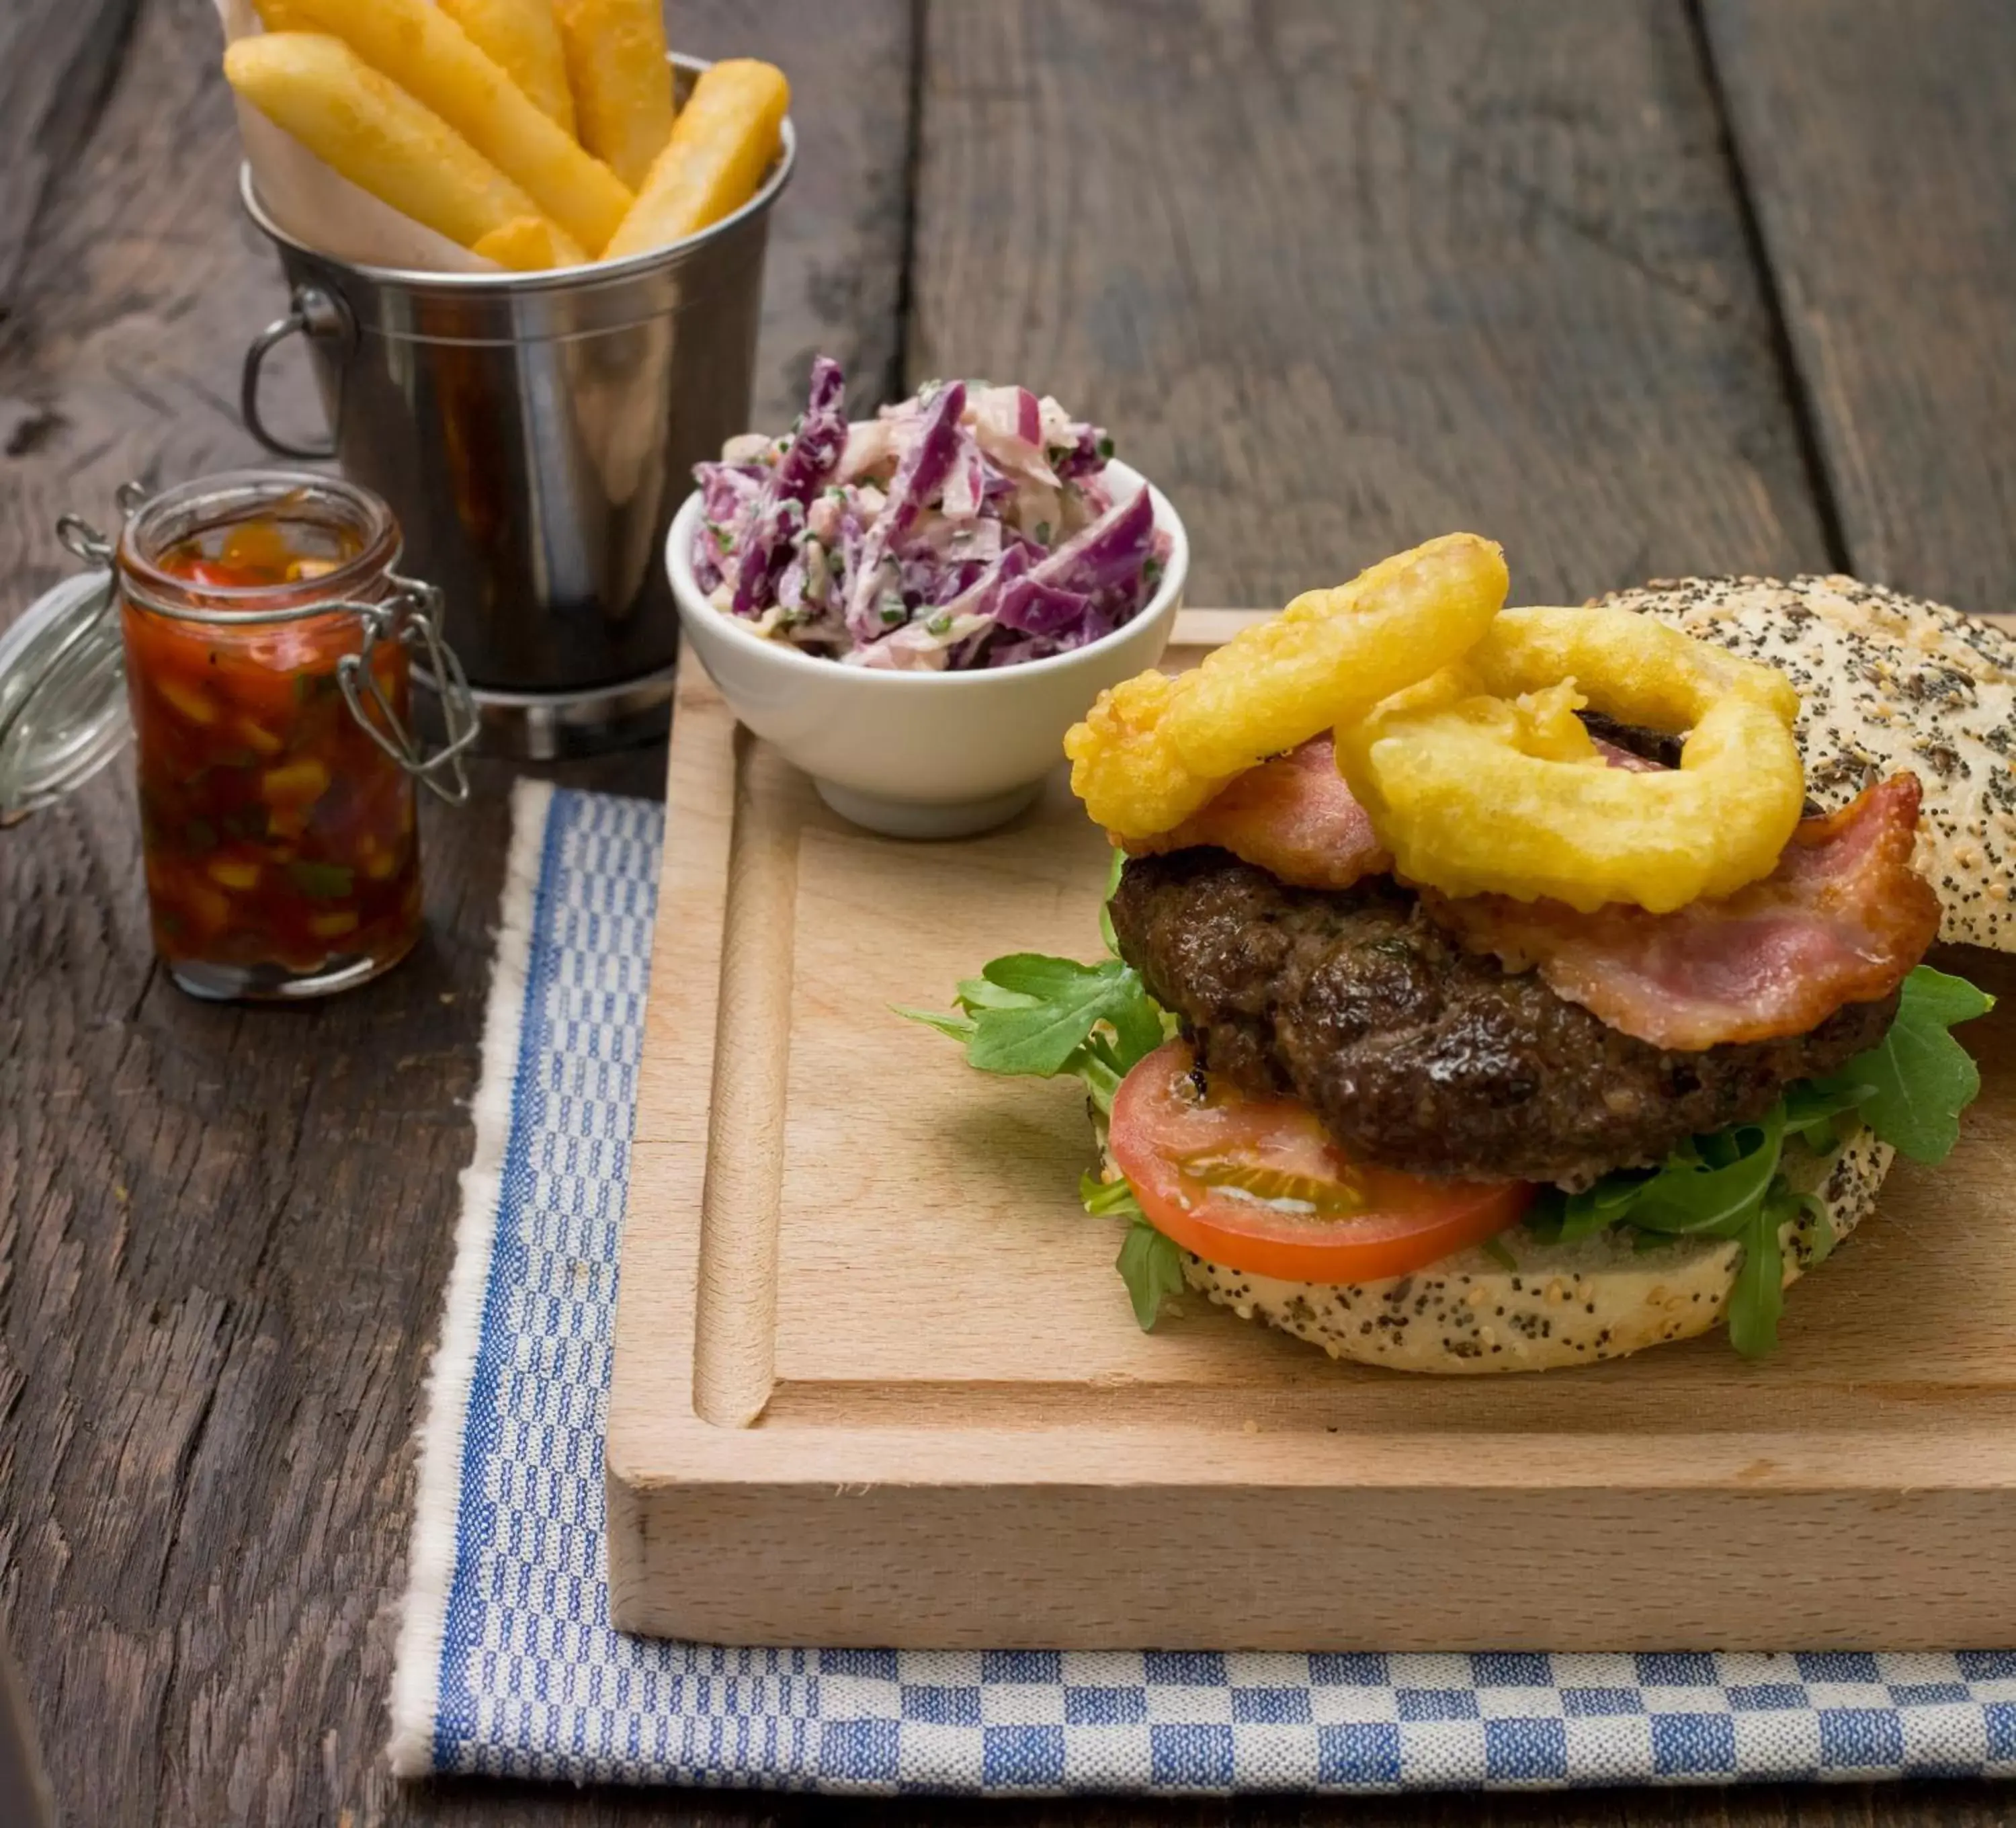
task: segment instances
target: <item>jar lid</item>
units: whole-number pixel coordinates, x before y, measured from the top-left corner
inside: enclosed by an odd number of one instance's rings
[[[35,601],[21,617],[0,634],[0,825],[13,823],[83,783],[123,747],[131,731],[124,683],[123,639],[113,575],[109,570],[95,569],[67,578]]]

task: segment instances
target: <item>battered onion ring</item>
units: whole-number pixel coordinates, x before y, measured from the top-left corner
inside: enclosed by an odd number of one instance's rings
[[[1503,603],[1510,583],[1499,547],[1472,534],[1450,534],[1377,563],[1341,587],[1302,594],[1275,617],[1243,630],[1193,671],[1172,678],[1151,670],[1102,693],[1084,721],[1067,733],[1064,749],[1073,763],[1072,786],[1094,820],[1121,838],[1147,838],[1172,829],[1208,802],[1229,779],[1270,756],[1288,750],[1457,659],[1481,637]]]
[[[1503,612],[1462,664],[1337,732],[1337,762],[1403,877],[1456,896],[1492,891],[1528,900],[1550,897],[1583,912],[1617,901],[1664,913],[1699,898],[1725,897],[1773,869],[1802,811],[1804,777],[1793,731],[1799,698],[1785,677],[1622,609],[1519,608]],[[1561,686],[1568,681],[1598,711],[1626,723],[1687,736],[1679,770],[1643,773],[1611,768],[1561,741]]]

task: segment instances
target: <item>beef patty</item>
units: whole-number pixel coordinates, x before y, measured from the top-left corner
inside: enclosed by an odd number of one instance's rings
[[[1295,889],[1219,850],[1201,848],[1128,862],[1111,909],[1121,948],[1157,1000],[1180,1017],[1206,1068],[1249,1092],[1293,1092],[1312,1107],[1337,1140],[1359,1157],[1427,1176],[1532,1180],[1582,1187],[1614,1168],[1655,1164],[1684,1138],[1760,1117],[1788,1082],[1831,1072],[1879,1042],[1895,1013],[1896,998],[1844,1007],[1805,1035],[1688,1052],[1666,1050],[1622,1033],[1553,992],[1539,977],[1467,952],[1427,918],[1413,893],[1382,876],[1341,892]]]

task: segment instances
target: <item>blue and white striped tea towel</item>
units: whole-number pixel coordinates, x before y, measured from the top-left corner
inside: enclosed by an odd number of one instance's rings
[[[839,1790],[1057,1791],[1384,1790],[2016,1773],[2016,1653],[1466,1655],[916,1652],[739,1649],[628,1638],[610,1629],[603,1573],[603,1444],[621,1222],[663,817],[652,804],[520,786],[460,1230],[421,1448],[419,1506],[392,1706],[394,1770]]]

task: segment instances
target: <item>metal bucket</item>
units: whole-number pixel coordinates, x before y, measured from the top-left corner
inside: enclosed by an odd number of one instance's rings
[[[360,267],[319,254],[285,234],[264,211],[246,167],[239,182],[245,211],[276,248],[292,291],[291,311],[257,337],[245,355],[241,403],[247,428],[277,455],[337,459],[344,474],[388,501],[405,534],[408,567],[445,593],[445,634],[466,668],[489,750],[538,757],[609,747],[661,732],[668,724],[679,624],[660,552],[673,513],[690,487],[690,468],[748,425],[769,211],[791,175],[796,140],[787,120],[780,154],[759,193],[742,209],[697,236],[620,261],[548,273],[445,274]],[[275,344],[295,334],[305,339],[332,433],[327,445],[304,448],[264,426],[257,405],[261,364]],[[682,90],[706,66],[675,58]]]

